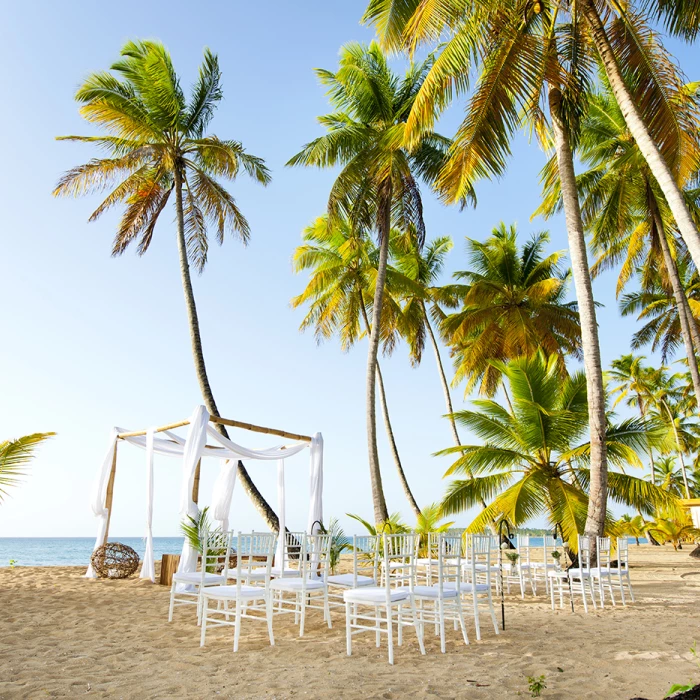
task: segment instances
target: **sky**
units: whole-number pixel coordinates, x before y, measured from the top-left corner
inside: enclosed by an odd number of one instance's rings
[[[292,272],[291,257],[303,227],[323,212],[334,173],[283,167],[302,145],[322,133],[315,117],[331,110],[312,69],[336,67],[340,45],[349,41],[371,41],[372,31],[358,23],[366,3],[361,0],[247,3],[122,2],[106,14],[98,4],[74,0],[69,3],[5,3],[0,31],[0,85],[4,99],[0,129],[5,135],[0,182],[0,308],[5,329],[0,347],[0,440],[38,431],[54,431],[58,434],[40,450],[27,478],[0,506],[0,536],[93,536],[97,528],[88,501],[112,426],[139,429],[187,418],[201,400],[191,357],[172,215],[164,215],[148,254],[109,257],[117,214],[86,222],[99,199],[54,199],[50,193],[62,172],[96,155],[89,146],[55,141],[57,135],[95,133],[79,116],[73,94],[87,73],[108,68],[128,38],[160,38],[169,49],[184,86],[192,85],[206,45],[219,55],[225,97],[209,129],[220,137],[241,140],[248,151],[265,159],[274,177],[267,189],[242,179],[229,186],[251,225],[252,239],[248,248],[233,240],[211,247],[208,268],[194,281],[207,367],[221,413],[227,417],[304,434],[322,431],[325,442],[325,517],[336,517],[352,533],[348,512],[372,519],[367,461],[364,396],[365,344],[344,355],[334,341],[317,346],[312,334],[297,331],[304,313],[290,309],[289,300],[303,289],[305,278]],[[445,488],[442,476],[449,463],[431,454],[452,444],[433,355],[427,351],[421,368],[410,368],[404,347],[382,362],[390,411],[408,480],[421,504],[438,501]],[[464,236],[482,239],[500,222],[516,223],[523,238],[536,230],[550,230],[552,251],[567,247],[563,220],[529,220],[539,201],[538,173],[546,156],[523,136],[517,138],[507,176],[478,186],[478,208],[461,211],[440,206],[429,192],[425,193],[428,237],[451,235],[455,243],[443,277],[465,267]],[[120,449],[111,528],[114,537],[145,534],[145,453],[128,445]],[[635,321],[619,317],[614,296],[615,278],[609,273],[595,281],[603,364],[628,351]],[[155,468],[154,536],[177,535],[181,465],[175,460],[157,456]],[[308,460],[303,453],[287,463],[287,524],[292,529],[304,528],[308,503]],[[380,455],[389,509],[411,518],[380,425]],[[233,498],[231,525],[236,529],[262,528],[262,521],[239,487]],[[265,496],[275,505],[275,469],[268,463],[248,463],[250,474]],[[668,41],[689,79],[700,79],[697,49]],[[249,447],[267,447],[279,442],[264,436],[237,431],[231,437]],[[210,500],[217,465],[204,465],[200,492],[202,505]],[[444,117],[439,128],[448,136],[460,120],[459,104]],[[466,406],[461,387],[452,390],[456,410]],[[468,512],[456,520],[468,524]]]

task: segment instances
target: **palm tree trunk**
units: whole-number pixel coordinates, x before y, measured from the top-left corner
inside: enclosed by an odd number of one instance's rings
[[[426,326],[433,348],[440,378],[444,394],[448,417],[451,427],[453,438],[456,446],[462,446],[453,415],[454,412],[451,397],[450,391],[436,338],[429,320],[427,309],[425,303],[421,301]]]
[[[380,392],[380,401],[386,430],[389,441],[392,454],[403,490],[412,509],[418,518],[421,514],[420,509],[411,490],[404,472],[393,432],[389,414],[383,378],[378,360],[377,359],[376,369]],[[364,300],[361,288],[359,291],[361,315],[364,321],[365,329],[369,337],[371,334],[371,328],[364,305]]]
[[[550,86],[549,101],[565,215],[573,277],[581,325],[584,369],[586,374],[590,433],[590,476],[588,508],[585,533],[593,537],[604,535],[607,501],[607,459],[605,401],[596,314],[586,248],[586,244],[577,191],[573,157],[567,128],[560,118],[561,93],[557,86]]]
[[[643,156],[666,198],[679,230],[687,246],[696,267],[700,270],[700,235],[687,206],[680,188],[669,167],[651,136],[647,127],[623,79],[622,74],[607,36],[604,25],[595,4],[595,0],[580,0],[580,6],[587,21],[597,50],[599,54],[611,87],[629,129]]]
[[[418,505],[407,481],[395,441],[392,426],[390,420],[381,370],[378,361],[376,368],[381,404],[385,426],[391,450],[396,466],[400,481],[409,504],[417,518],[421,516],[421,511]]]
[[[650,198],[651,207],[657,234],[663,254],[664,264],[670,280],[679,317],[683,341],[696,399],[700,402],[700,376],[690,324],[695,325],[694,318],[688,316],[689,308],[685,291],[682,285],[676,264],[671,254],[662,219],[658,210]]]
[[[379,194],[379,218],[380,252],[373,304],[373,323],[370,331],[366,379],[366,410],[369,466],[375,522],[382,523],[388,520],[389,515],[383,490],[377,443],[376,418],[376,371],[379,345],[383,296],[388,259],[391,218],[392,180],[387,180],[382,184]]]
[[[651,481],[652,485],[656,485],[653,454],[653,450],[650,444],[647,442],[648,451],[650,462],[650,471]],[[637,397],[640,415],[643,421],[646,419],[646,412],[641,395],[637,391]]]
[[[214,399],[208,378],[203,353],[197,312],[191,280],[189,264],[187,254],[184,229],[184,216],[182,196],[182,179],[180,170],[177,166],[174,170],[174,183],[176,198],[177,233],[180,268],[190,332],[191,343],[196,372],[205,406],[211,415],[220,415]],[[237,470],[238,477],[250,499],[271,530],[279,530],[279,522],[275,513],[254,484],[241,461],[238,461]],[[216,423],[216,429],[225,437],[229,438],[225,426]]]
[[[682,447],[680,443],[678,431],[674,418],[666,401],[662,399],[662,404],[665,408],[673,429],[677,452],[681,465],[681,469],[684,485],[685,495],[686,499],[690,499],[690,492],[685,462]]]

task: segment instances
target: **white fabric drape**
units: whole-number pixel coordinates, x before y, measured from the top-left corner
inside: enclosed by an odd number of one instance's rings
[[[229,517],[232,498],[236,480],[237,470],[237,460],[226,460],[222,462],[221,468],[213,489],[211,508],[213,517],[220,522],[220,526],[223,531],[228,531],[229,527]]]
[[[322,500],[323,486],[323,439],[321,433],[319,432],[313,436],[310,449],[310,473],[309,502],[309,511],[307,527],[307,532],[313,534],[314,530],[319,531],[318,522],[322,522],[323,518]]]
[[[199,510],[192,498],[192,493],[196,469],[206,443],[206,430],[210,415],[204,406],[198,406],[191,418],[186,441],[182,449],[183,460],[182,473],[182,487],[180,499],[180,513],[182,521],[188,516],[196,519],[199,514]],[[179,573],[196,571],[198,551],[190,545],[189,541],[185,538],[182,552],[177,571]]]
[[[115,454],[117,447],[118,436],[120,429],[116,427],[111,430],[109,446],[99,472],[98,477],[94,485],[91,500],[91,508],[93,513],[99,520],[97,537],[93,550],[94,551],[104,543],[104,540],[109,518],[109,512],[105,504],[107,488],[111,471],[114,463]],[[96,575],[90,562],[85,577],[90,578],[96,578]]]
[[[155,571],[153,547],[153,535],[152,531],[153,509],[154,479],[154,442],[155,428],[148,428],[146,436],[146,468],[147,472],[146,479],[147,483],[146,496],[147,513],[146,536],[146,547],[140,574],[140,578],[149,579],[155,584]]]

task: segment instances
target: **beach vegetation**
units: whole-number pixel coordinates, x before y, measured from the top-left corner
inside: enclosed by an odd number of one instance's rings
[[[53,431],[43,433],[35,433],[17,438],[0,442],[0,505],[9,494],[8,490],[17,486],[26,475],[29,464],[34,457],[38,446],[54,435]]]

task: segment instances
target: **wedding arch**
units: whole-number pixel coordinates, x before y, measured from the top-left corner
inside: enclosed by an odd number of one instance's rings
[[[285,460],[306,449],[310,451],[309,509],[307,531],[311,532],[322,520],[323,456],[323,440],[320,432],[311,437],[263,427],[210,415],[204,406],[198,406],[189,419],[163,426],[128,432],[115,426],[112,431],[106,456],[101,466],[91,499],[92,510],[99,523],[94,550],[106,543],[108,538],[117,461],[117,446],[120,440],[146,450],[146,547],[140,576],[155,581],[152,526],[153,506],[153,459],[155,454],[182,458],[182,482],[180,500],[180,515],[197,518],[199,512],[198,501],[200,466],[202,458],[214,458],[221,461],[220,470],[214,485],[210,510],[223,529],[227,530],[238,460],[277,461],[277,510],[280,532],[285,532]],[[211,424],[220,424],[244,429],[253,432],[270,434],[293,441],[272,448],[256,450],[239,445],[221,435]],[[198,552],[185,540],[177,572],[187,572],[196,570]],[[187,436],[183,438],[173,431],[188,425]],[[277,555],[282,561],[283,538],[279,538]],[[85,575],[89,578],[96,578],[91,564]]]

